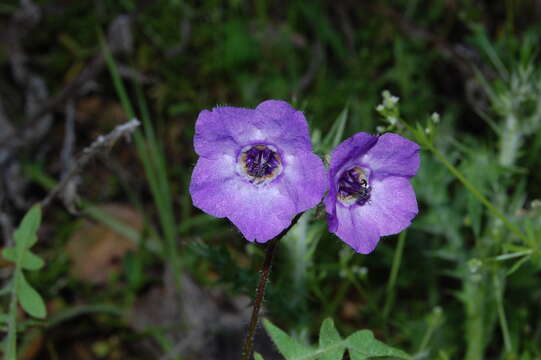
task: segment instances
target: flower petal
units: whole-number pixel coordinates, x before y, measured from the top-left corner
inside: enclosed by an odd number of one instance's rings
[[[367,254],[373,251],[379,242],[380,235],[377,224],[373,222],[373,219],[361,216],[355,211],[358,207],[346,207],[341,205],[337,205],[336,210],[336,215],[338,224],[335,233],[342,240],[353,248],[357,252]]]
[[[278,100],[268,100],[259,104],[255,110],[255,116],[259,127],[264,131],[268,141],[291,153],[299,151],[312,151],[312,146],[310,139],[308,124],[302,112],[297,110],[290,106],[287,102]]]
[[[336,209],[337,203],[336,199],[338,187],[338,179],[340,171],[347,167],[349,163],[354,163],[359,162],[361,156],[365,154],[368,150],[376,144],[378,137],[362,132],[360,132],[349,138],[341,143],[332,151],[329,172],[329,191],[324,201],[325,207],[328,214],[329,232],[336,232],[338,224],[336,217]]]
[[[225,154],[234,155],[239,148],[250,143],[254,140],[264,137],[260,130],[255,123],[254,110],[250,109],[231,107],[215,107],[212,111],[204,110],[200,112],[195,127],[194,146],[197,154],[204,157],[211,158],[215,158]]]
[[[367,164],[373,172],[376,177],[395,176],[404,176],[411,177],[415,175],[419,167],[420,160],[419,153],[420,148],[416,143],[396,134],[391,133],[387,133],[377,138],[377,143],[371,148],[367,152],[362,158],[362,163]]]
[[[328,182],[326,174],[326,170],[322,161],[319,157],[311,152],[302,152],[295,155],[287,155],[285,159],[285,164],[284,171],[281,178],[277,179],[277,184],[282,193],[292,199],[296,206],[296,213],[301,212],[316,206],[321,200],[328,187]]]
[[[297,209],[297,205],[287,192],[282,191],[279,184],[271,183],[265,186],[255,186],[241,178],[234,172],[234,159],[224,154],[220,158],[214,159],[199,158],[192,175],[190,190],[194,206],[215,217],[228,217],[249,241],[265,242],[273,238],[290,225],[293,218],[298,212],[303,211]]]
[[[211,215],[219,218],[227,216],[230,202],[238,182],[242,181],[235,172],[235,159],[227,155],[222,155],[218,158],[214,159],[209,159],[202,157],[199,158],[193,171],[189,189],[192,199],[193,205],[198,208]]]
[[[338,145],[331,153],[330,176],[334,177],[348,162],[355,161],[359,161],[361,157],[375,145],[378,140],[378,137],[362,132],[360,132],[349,138]]]
[[[229,205],[230,212],[227,217],[235,224],[247,240],[252,242],[254,241],[263,243],[273,238],[279,234],[290,225],[294,216],[297,212],[294,202],[288,197],[281,193],[277,187],[269,186],[264,186],[258,187],[245,183],[240,186],[234,194]]]
[[[418,214],[418,208],[414,190],[409,180],[403,177],[388,177],[378,181],[374,182],[371,193],[370,200],[362,206],[356,205],[351,206],[352,211],[357,218],[369,219],[371,223],[376,226],[381,236],[385,236],[399,233],[410,225],[412,219]]]

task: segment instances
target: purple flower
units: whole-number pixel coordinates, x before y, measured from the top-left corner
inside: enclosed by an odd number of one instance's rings
[[[332,152],[329,172],[330,190],[324,201],[328,217],[329,231],[335,234],[359,253],[367,254],[374,250],[381,236],[396,234],[407,228],[418,212],[416,197],[409,179],[415,175],[419,167],[419,145],[396,134],[388,133],[377,137],[366,133],[358,133],[337,146]]]
[[[193,172],[190,187],[190,191],[194,206],[215,217],[226,217],[232,221],[249,241],[265,242],[273,238],[290,225],[294,215],[313,207],[319,203],[327,189],[326,170],[320,158],[313,153],[306,120],[302,112],[296,110],[284,101],[269,100],[260,104],[254,109],[230,107],[215,107],[212,111],[204,110],[198,115],[194,140],[195,150],[200,157]]]

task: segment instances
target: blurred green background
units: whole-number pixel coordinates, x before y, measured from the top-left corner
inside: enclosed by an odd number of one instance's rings
[[[23,1],[4,0],[0,6],[0,222],[4,247],[12,244],[11,233],[31,204],[42,200],[75,163],[85,146],[134,116],[144,123],[129,143],[123,141],[91,161],[56,201],[46,207],[35,252],[45,259],[45,267],[26,276],[46,301],[48,316],[42,321],[19,312],[19,359],[238,359],[263,252],[260,246],[249,244],[225,219],[214,219],[193,208],[187,190],[196,155],[193,149],[194,124],[199,111],[223,104],[252,108],[265,99],[283,99],[304,111],[312,130],[315,149],[324,156],[330,148],[329,131],[340,141],[359,131],[375,133],[392,129],[423,145],[421,170],[414,180],[421,212],[407,233],[383,239],[374,254],[355,254],[327,230],[324,213],[314,210],[280,243],[264,305],[264,316],[303,343],[314,344],[323,318],[332,317],[342,334],[370,328],[378,339],[410,353],[416,359],[541,359],[541,202],[541,77],[539,57],[541,2],[533,0],[477,1],[470,0],[320,1],[165,0]],[[400,98],[400,124],[389,124],[376,110],[385,89]],[[280,359],[262,328],[255,347],[268,359]],[[8,285],[14,265],[2,259],[0,277]],[[9,297],[2,293],[1,312],[7,314]]]

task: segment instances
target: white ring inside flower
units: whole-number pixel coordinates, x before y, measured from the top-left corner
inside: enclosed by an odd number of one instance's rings
[[[265,144],[257,144],[255,145],[249,145],[242,148],[237,159],[236,169],[238,174],[245,178],[251,183],[255,185],[263,185],[271,182],[279,176],[283,169],[282,161],[278,151],[274,146]]]

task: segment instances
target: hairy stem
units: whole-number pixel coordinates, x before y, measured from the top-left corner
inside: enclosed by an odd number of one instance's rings
[[[242,360],[250,360],[253,352],[253,342],[259,318],[259,314],[265,293],[266,286],[267,284],[274,255],[275,249],[280,239],[284,237],[287,233],[297,222],[303,213],[299,213],[293,220],[290,226],[277,236],[266,244],[265,251],[265,258],[260,272],[260,276],[253,305],[251,317],[249,325],[244,342],[242,353]]]

